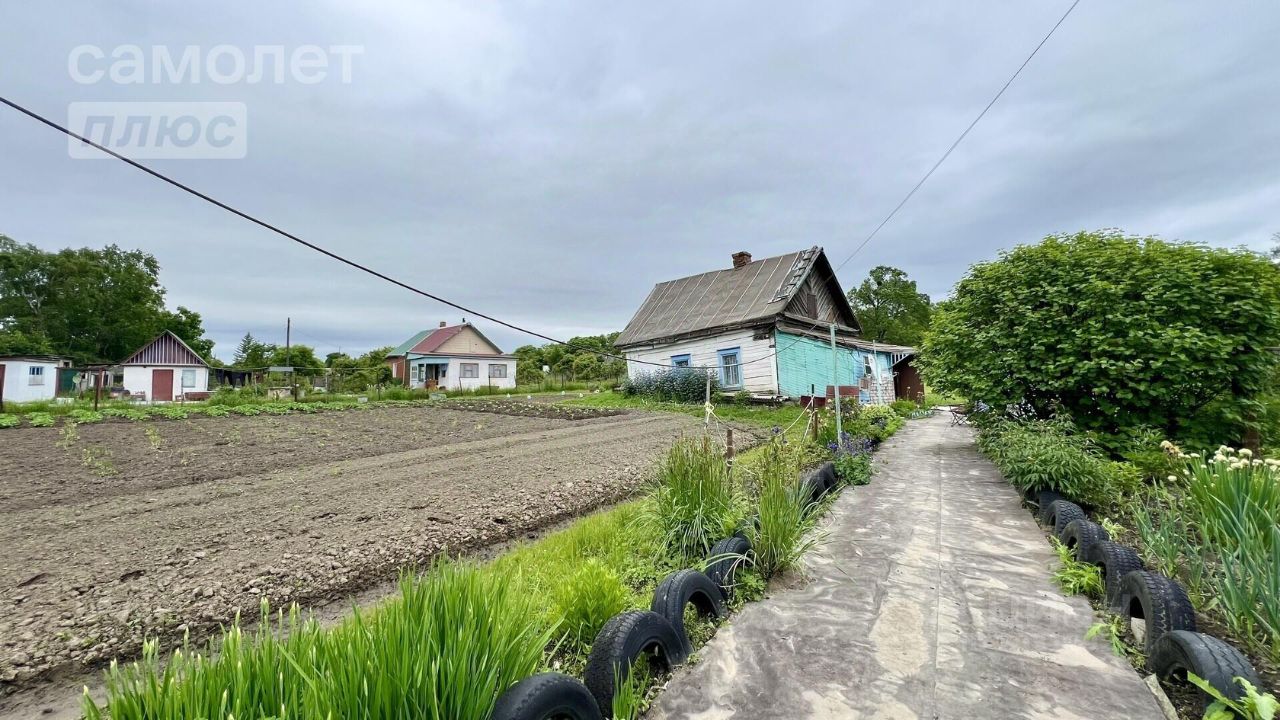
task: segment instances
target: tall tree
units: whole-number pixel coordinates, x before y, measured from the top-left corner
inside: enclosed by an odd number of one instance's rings
[[[847,295],[862,328],[863,336],[878,342],[914,346],[921,342],[928,327],[932,308],[929,296],[917,290],[916,282],[910,279],[903,270],[884,265],[873,268],[859,287],[850,290]]]
[[[165,329],[173,331],[197,352],[208,357],[214,344],[205,337],[199,314],[180,306],[175,312],[165,309],[163,288],[158,281],[159,265],[152,255],[139,251],[125,251],[113,244],[101,249],[84,248],[47,252],[0,235],[0,327],[32,337],[45,337],[53,352],[84,362],[119,362]]]

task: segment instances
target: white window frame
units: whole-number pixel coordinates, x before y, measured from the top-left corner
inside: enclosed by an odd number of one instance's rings
[[[460,363],[460,379],[479,379],[479,362],[476,363]]]
[[[184,390],[188,388],[195,388],[197,380],[197,370],[194,368],[185,368],[181,370],[181,386]],[[187,381],[189,377],[190,382]]]
[[[742,370],[741,372],[742,361],[741,348],[728,348],[717,351],[720,368],[719,377],[721,385],[727,389],[738,389],[743,387]],[[731,355],[734,359],[732,363],[726,363],[725,358]],[[730,382],[730,373],[736,376],[734,382]]]
[[[491,379],[507,379],[507,365],[504,363],[490,363],[488,367],[489,377]]]
[[[33,365],[28,367],[28,376],[29,380],[28,384],[32,386],[42,386],[45,384],[44,373],[45,368],[43,366]]]

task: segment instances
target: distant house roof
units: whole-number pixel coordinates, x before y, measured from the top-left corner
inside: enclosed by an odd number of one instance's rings
[[[391,351],[386,357],[403,357],[409,354],[440,354],[465,356],[490,356],[485,354],[475,353],[437,353],[440,347],[450,339],[456,336],[465,329],[469,328],[486,343],[496,351],[492,355],[502,355],[501,349],[470,323],[463,323],[455,326],[444,326],[419,332]]]
[[[70,362],[69,358],[59,356],[47,355],[0,355],[0,362],[11,361],[20,361],[40,363],[52,363],[59,364],[63,362]]]
[[[822,249],[816,246],[809,249],[754,261],[741,266],[713,271],[657,284],[614,343],[620,347],[688,335],[697,335],[724,328],[751,326],[774,320],[783,313],[815,268],[829,287],[838,312],[847,327],[858,330],[857,321]]]
[[[125,365],[170,366],[194,366],[209,367],[207,363],[181,339],[170,331],[166,330],[141,348],[120,364]]]

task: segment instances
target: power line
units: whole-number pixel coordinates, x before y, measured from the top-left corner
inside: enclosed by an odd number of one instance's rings
[[[875,238],[878,234],[906,204],[945,161],[1003,95],[1078,5],[1081,0],[1074,0],[1064,13],[1050,29],[999,90],[979,113],[933,165],[886,216],[832,272],[828,280],[836,279],[836,274],[842,268]],[[771,354],[740,364],[748,364],[770,359],[800,342],[799,337],[785,348],[776,350]],[[823,325],[815,324],[808,329],[812,332]]]
[[[550,342],[612,358],[627,361],[625,357],[574,344],[515,324],[465,306],[414,286],[308,241],[257,217],[212,197],[131,158],[101,145],[1,95],[0,102],[35,120],[97,149],[137,169],[185,192],[325,256],[414,293],[474,316],[488,320],[497,324]],[[663,364],[637,360],[628,361],[665,367]]]
[[[593,348],[577,345],[509,322],[449,300],[411,285],[303,239],[255,216],[214,198],[179,181],[76,133],[65,127],[1,95],[0,102],[37,121],[93,147],[137,169],[185,192],[325,256],[424,297],[516,331],[554,343],[628,362],[661,367],[669,367],[664,363],[632,359]],[[858,254],[900,210],[946,160],[1011,85],[1081,1],[1075,0],[1071,5],[990,101],[935,163],[890,212],[872,231],[832,272],[830,279],[835,279],[836,273]],[[782,350],[776,349],[773,353],[753,360],[740,362],[738,367],[775,358]],[[822,324],[814,324],[809,331],[815,331]],[[790,344],[787,349],[799,342],[799,338]],[[699,369],[710,369],[710,365]]]

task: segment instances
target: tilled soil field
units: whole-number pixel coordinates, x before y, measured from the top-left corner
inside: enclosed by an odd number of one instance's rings
[[[432,406],[270,417],[232,417],[0,431],[0,717],[40,713],[23,691],[74,679],[117,656],[135,656],[145,636],[175,641],[188,631],[198,640],[241,612],[255,618],[261,599],[317,605],[393,579],[400,567],[423,565],[439,552],[470,550],[517,537],[633,493],[675,435],[698,426],[692,417],[635,413],[577,419],[531,417]]]

